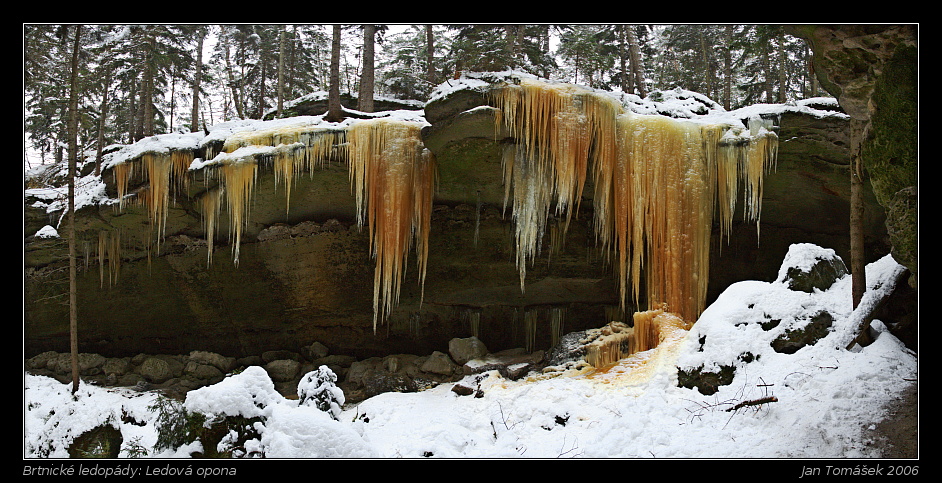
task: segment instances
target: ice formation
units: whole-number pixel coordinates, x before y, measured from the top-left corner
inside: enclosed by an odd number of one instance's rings
[[[769,125],[756,116],[747,127],[629,112],[617,97],[575,86],[524,78],[489,89],[491,101],[499,113],[495,129],[509,133],[514,142],[504,145],[505,207],[512,205],[521,291],[525,290],[526,268],[542,250],[544,235],[549,234],[551,255],[563,242],[572,214],[578,211],[587,183],[591,183],[596,239],[613,267],[620,289],[621,311],[625,312],[630,298],[638,306],[643,295],[648,308],[664,306],[687,321],[694,321],[703,309],[708,278],[710,233],[716,215],[722,236],[728,239],[740,189],[745,195],[744,217],[759,224],[763,176],[775,163],[778,139]],[[161,237],[173,191],[186,189],[187,170],[202,169],[207,178],[219,181],[199,194],[195,206],[201,211],[208,242],[207,264],[211,263],[218,213],[226,206],[234,263],[238,263],[242,233],[247,222],[260,163],[274,172],[276,185],[286,185],[286,210],[290,210],[291,188],[298,176],[315,170],[330,160],[346,160],[359,223],[368,227],[371,253],[375,260],[374,289],[374,328],[398,304],[400,287],[411,249],[416,250],[420,286],[424,292],[432,200],[437,172],[434,156],[423,146],[420,133],[424,121],[389,118],[354,120],[340,124],[321,123],[320,119],[236,126],[225,136],[221,148],[206,143],[206,160],[194,161],[195,148],[179,147],[137,155],[138,163],[122,162],[113,165],[121,209],[125,207],[134,166],[141,166],[149,184],[136,193]],[[178,136],[171,140],[184,146],[191,139]]]
[[[98,255],[100,282],[100,287],[104,286],[106,260],[107,258],[107,273],[109,282],[109,286],[116,282],[120,273],[120,231],[113,231],[103,230],[99,232],[98,247]]]
[[[432,202],[437,171],[434,157],[422,144],[420,136],[421,123],[380,119],[354,122],[348,132],[349,177],[356,201],[358,223],[368,227],[372,255],[376,261],[374,280],[374,332],[378,320],[383,320],[398,303],[401,283],[410,250],[415,246],[420,285],[424,287],[428,249]]]
[[[505,204],[512,202],[521,290],[525,289],[526,266],[539,254],[550,213],[568,221],[573,211],[577,210],[587,179],[592,174],[596,237],[603,249],[614,251],[614,264],[620,288],[622,308],[627,302],[629,284],[636,304],[641,297],[642,267],[657,267],[645,271],[644,287],[649,308],[667,304],[671,311],[692,322],[703,309],[708,278],[710,233],[717,202],[722,232],[728,236],[741,179],[745,187],[747,219],[759,220],[763,175],[774,163],[777,150],[777,136],[761,121],[751,122],[749,131],[729,125],[704,123],[627,112],[616,98],[566,84],[548,83],[525,78],[493,88],[490,95],[499,112],[498,129],[504,129],[516,142],[506,145],[504,155]]]
[[[290,210],[291,188],[297,177],[305,172],[311,173],[333,159],[348,161],[351,187],[356,197],[358,223],[368,225],[373,258],[377,259],[374,286],[374,331],[377,320],[384,320],[398,302],[401,282],[410,250],[414,247],[417,252],[420,284],[424,287],[432,200],[437,172],[434,157],[421,143],[420,131],[424,124],[409,120],[369,119],[352,122],[346,127],[330,127],[304,122],[267,128],[243,129],[226,136],[220,149],[207,142],[206,153],[211,159],[194,164],[193,149],[171,149],[145,152],[133,158],[136,162],[124,161],[112,165],[121,210],[129,199],[128,186],[137,166],[142,166],[148,185],[138,191],[136,199],[145,206],[151,225],[158,227],[158,238],[163,235],[168,208],[174,190],[186,189],[186,171],[196,165],[204,171],[206,180],[214,179],[219,182],[198,195],[194,205],[201,211],[208,244],[207,264],[211,264],[218,216],[223,205],[228,213],[230,236],[234,263],[238,264],[242,234],[248,220],[260,164],[264,164],[274,171],[276,185],[284,184],[286,188],[286,211]],[[112,247],[102,240],[100,247]]]

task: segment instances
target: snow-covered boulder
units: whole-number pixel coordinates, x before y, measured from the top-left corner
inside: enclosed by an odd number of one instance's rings
[[[801,243],[791,245],[779,271],[777,281],[784,284],[791,290],[812,293],[816,290],[822,291],[828,289],[839,279],[849,273],[842,259],[831,249],[823,248],[813,244]]]

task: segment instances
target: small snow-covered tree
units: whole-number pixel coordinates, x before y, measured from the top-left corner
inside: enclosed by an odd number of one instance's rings
[[[299,405],[314,406],[323,411],[327,412],[333,419],[338,420],[345,398],[342,390],[336,386],[337,376],[326,366],[322,365],[317,369],[306,374],[300,381],[298,387]]]

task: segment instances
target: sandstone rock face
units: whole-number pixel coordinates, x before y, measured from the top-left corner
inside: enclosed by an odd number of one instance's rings
[[[214,245],[208,246],[199,210],[184,198],[170,207],[165,238],[155,247],[143,208],[131,206],[122,211],[104,205],[80,211],[77,226],[89,244],[80,244],[78,287],[80,351],[122,358],[141,353],[185,354],[206,350],[230,359],[282,350],[313,355],[312,341],[320,341],[335,354],[362,359],[397,354],[447,353],[450,339],[475,336],[493,353],[525,345],[525,314],[538,315],[533,350],[547,350],[551,347],[550,310],[564,309],[563,332],[595,328],[616,317],[617,293],[610,269],[595,242],[590,198],[570,224],[564,246],[555,251],[545,250],[527,272],[527,291],[520,291],[510,213],[504,213],[500,141],[494,139],[493,110],[479,94],[460,91],[457,95],[428,105],[424,141],[438,158],[439,182],[432,218],[427,276],[423,294],[415,276],[414,255],[403,283],[399,307],[373,332],[372,307],[374,269],[367,233],[355,225],[355,208],[345,165],[331,164],[309,176],[298,176],[287,205],[284,186],[277,186],[271,169],[259,171],[251,216],[243,236],[239,264],[233,264],[224,211]],[[847,119],[839,115],[819,117],[788,111],[778,120],[780,146],[776,171],[767,174],[760,229],[753,224],[735,224],[729,241],[714,235],[708,303],[732,282],[748,279],[772,281],[790,244],[804,242],[832,248],[844,259],[849,252],[847,237],[849,177],[847,173]],[[68,351],[67,279],[63,278],[65,243],[60,239],[37,239],[27,242],[25,277],[25,344],[27,357],[51,350]],[[871,196],[867,206],[869,262],[887,252],[884,210]],[[113,274],[96,260],[98,231],[121,228],[122,264]],[[372,384],[389,388],[408,382],[391,376]],[[115,194],[112,175],[104,173],[110,196]],[[154,363],[153,380],[168,377]],[[224,361],[202,362],[223,372]],[[204,189],[195,181],[188,189]]]
[[[818,25],[789,27],[794,34],[808,41],[812,50],[816,76],[828,92],[837,97],[842,108],[852,117],[867,122],[867,131],[862,148],[863,164],[869,175],[876,199],[888,211],[894,212],[886,220],[893,257],[911,271],[910,284],[915,288],[918,266],[917,247],[918,231],[915,199],[918,168],[918,25]]]

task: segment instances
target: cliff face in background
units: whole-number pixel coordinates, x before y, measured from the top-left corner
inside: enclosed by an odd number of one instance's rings
[[[918,170],[918,34],[916,25],[869,25],[828,25],[790,26],[791,33],[807,40],[813,52],[813,61],[817,77],[826,90],[838,99],[839,104],[851,117],[865,122],[867,133],[863,141],[862,152],[864,167],[868,174],[877,200],[888,211],[887,224],[893,257],[911,271],[910,284],[915,289],[918,272],[917,176]]]
[[[243,235],[239,265],[233,265],[226,224],[221,221],[212,264],[207,266],[207,242],[199,212],[184,195],[171,206],[164,240],[147,250],[150,228],[141,207],[90,206],[78,212],[79,246],[79,317],[80,351],[114,356],[206,350],[233,357],[280,349],[296,350],[317,340],[335,352],[364,357],[397,353],[425,354],[447,347],[448,339],[472,335],[472,322],[479,323],[480,337],[491,351],[524,346],[526,312],[537,318],[535,349],[549,349],[552,309],[564,309],[563,332],[599,327],[616,315],[617,287],[595,243],[590,199],[585,200],[560,251],[545,250],[527,272],[527,292],[520,291],[510,213],[504,214],[499,132],[495,134],[492,109],[474,91],[457,91],[426,106],[427,127],[422,140],[438,159],[439,181],[433,212],[424,300],[422,307],[414,257],[410,258],[398,309],[372,333],[373,264],[366,232],[355,225],[355,206],[345,165],[335,163],[296,180],[286,214],[284,186],[277,186],[271,170],[260,170],[250,221]],[[741,280],[773,280],[790,243],[813,243],[835,250],[845,261],[849,255],[847,236],[849,188],[846,115],[810,115],[797,109],[783,111],[778,117],[779,152],[776,170],[767,175],[759,234],[754,223],[736,223],[728,244],[714,228],[708,304],[729,284]],[[51,217],[26,199],[25,356],[48,350],[68,351],[68,328],[66,240],[29,237]],[[867,197],[868,263],[889,252],[884,210],[871,192]],[[99,230],[121,228],[123,247],[117,281],[109,282],[109,267],[97,264]],[[110,172],[103,173],[109,196],[117,195]]]

